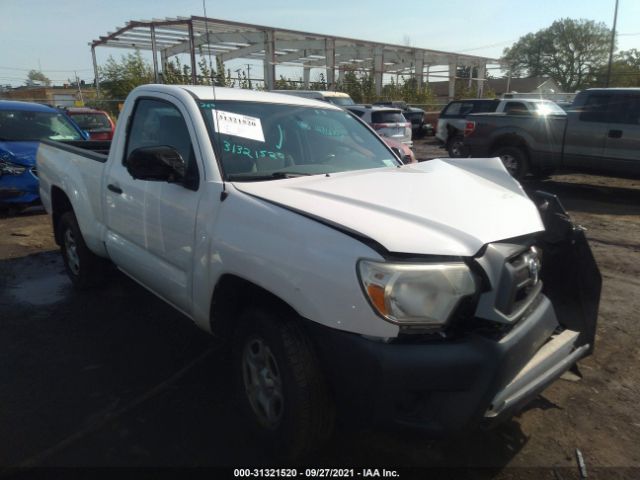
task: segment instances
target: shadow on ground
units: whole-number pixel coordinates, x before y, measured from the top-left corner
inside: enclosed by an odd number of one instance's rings
[[[243,466],[268,463],[259,440],[246,437],[231,391],[230,367],[225,350],[196,328],[189,320],[120,273],[114,271],[105,288],[79,294],[72,289],[58,254],[53,252],[0,261],[0,361],[4,367],[0,371],[0,430],[0,466]],[[487,467],[487,478],[500,471],[527,442],[516,420],[489,431],[478,431],[455,440],[434,442],[409,433],[384,432],[341,426],[329,445],[308,462],[335,465],[385,465]],[[532,408],[548,408],[548,404],[533,404]]]
[[[563,181],[561,176],[550,179],[540,180],[529,180],[523,183],[524,188],[529,191],[542,190],[557,195],[567,210],[597,214],[620,215],[640,215],[640,189],[622,185],[618,186],[606,185],[595,183],[589,183],[589,177],[585,176],[585,183],[577,183],[570,181]]]

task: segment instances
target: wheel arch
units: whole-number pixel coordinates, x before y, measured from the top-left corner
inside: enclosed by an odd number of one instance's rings
[[[54,238],[57,245],[61,245],[61,241],[59,229],[59,220],[63,214],[69,211],[74,212],[74,210],[70,200],[66,193],[60,188],[54,185],[51,189],[51,207]]]
[[[211,297],[209,317],[209,327],[212,334],[227,339],[232,336],[237,325],[237,320],[243,309],[250,307],[258,307],[270,309],[288,317],[299,316],[298,312],[285,301],[268,290],[238,275],[228,273],[222,275],[216,284]]]
[[[520,148],[529,159],[530,157],[530,150],[527,141],[519,135],[511,133],[506,134],[502,135],[493,140],[489,149],[490,154],[493,155],[494,152],[503,147],[513,147]]]

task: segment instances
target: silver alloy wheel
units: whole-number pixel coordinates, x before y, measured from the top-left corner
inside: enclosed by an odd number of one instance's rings
[[[65,256],[66,254],[67,263],[70,269],[74,275],[78,275],[80,271],[80,260],[77,249],[77,244],[72,231],[69,228],[65,230],[64,234]]]
[[[513,176],[517,175],[518,167],[518,162],[514,155],[508,154],[504,154],[500,156],[500,158],[503,164],[509,173]]]
[[[262,339],[253,337],[248,341],[243,350],[242,361],[243,378],[245,389],[250,404],[260,423],[267,428],[276,428],[281,421],[284,409],[284,402],[281,373],[275,358],[271,350]]]

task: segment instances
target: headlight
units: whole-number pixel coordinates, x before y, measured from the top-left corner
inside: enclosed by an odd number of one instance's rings
[[[374,309],[384,318],[398,325],[434,328],[439,328],[445,325],[462,298],[473,294],[476,290],[475,278],[467,266],[463,262],[435,264],[413,264],[387,263],[364,260],[359,260],[358,269],[363,288]]]
[[[0,160],[0,175],[19,175],[23,173],[27,170],[27,167],[17,164],[1,159]]]

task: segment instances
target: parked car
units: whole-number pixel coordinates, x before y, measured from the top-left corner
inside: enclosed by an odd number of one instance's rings
[[[412,138],[417,138],[423,135],[429,135],[433,131],[433,127],[425,122],[425,110],[418,108],[409,106],[405,101],[380,101],[373,104],[374,105],[378,105],[402,109],[401,110],[405,118],[411,122],[412,132]]]
[[[332,91],[324,91],[320,90],[316,91],[310,90],[273,90],[272,93],[277,93],[297,96],[305,98],[323,101],[340,106],[345,106],[354,105],[355,103],[347,93]]]
[[[438,120],[436,133],[436,137],[442,146],[447,149],[450,157],[455,158],[461,158],[469,155],[464,146],[464,131],[467,115],[478,113],[528,111],[533,113],[540,111],[555,110],[556,105],[552,100],[523,98],[513,99],[509,98],[504,100],[494,99],[473,99],[452,101],[443,109]]]
[[[36,152],[41,139],[81,141],[85,138],[83,132],[62,112],[57,109],[34,103],[0,100],[0,206],[6,207],[21,208],[37,202],[39,198],[38,187],[38,175],[36,165]]]
[[[392,139],[388,137],[381,137],[383,141],[387,144],[404,164],[418,163],[414,153],[410,147],[405,144]]]
[[[352,105],[350,106],[345,106],[345,108],[360,118],[374,129],[381,137],[388,137],[412,147],[413,146],[412,137],[411,123],[405,118],[400,109],[387,107],[367,105]]]
[[[522,178],[528,173],[539,175],[548,175],[556,169],[599,172],[607,174],[640,175],[640,88],[606,89],[590,89],[580,92],[567,112],[553,102],[535,104],[538,108],[533,112],[523,107],[506,109],[504,114],[475,114],[467,116],[465,131],[465,147],[472,157],[499,156],[515,178]]]
[[[80,128],[88,132],[90,140],[103,141],[108,141],[112,139],[115,128],[115,124],[107,112],[100,110],[89,108],[68,108],[64,110]]]
[[[481,422],[492,423],[508,417],[593,349],[601,278],[582,230],[574,227],[554,196],[538,192],[532,201],[496,158],[433,161],[403,166],[370,128],[333,104],[254,91],[192,86],[146,85],[134,89],[126,100],[108,157],[46,141],[38,149],[41,194],[70,280],[79,290],[100,284],[107,259],[204,329],[232,342],[234,354],[229,364],[243,410],[270,450],[295,456],[313,451],[331,433],[336,406],[349,419],[367,424],[419,429],[431,436],[453,435]]]

